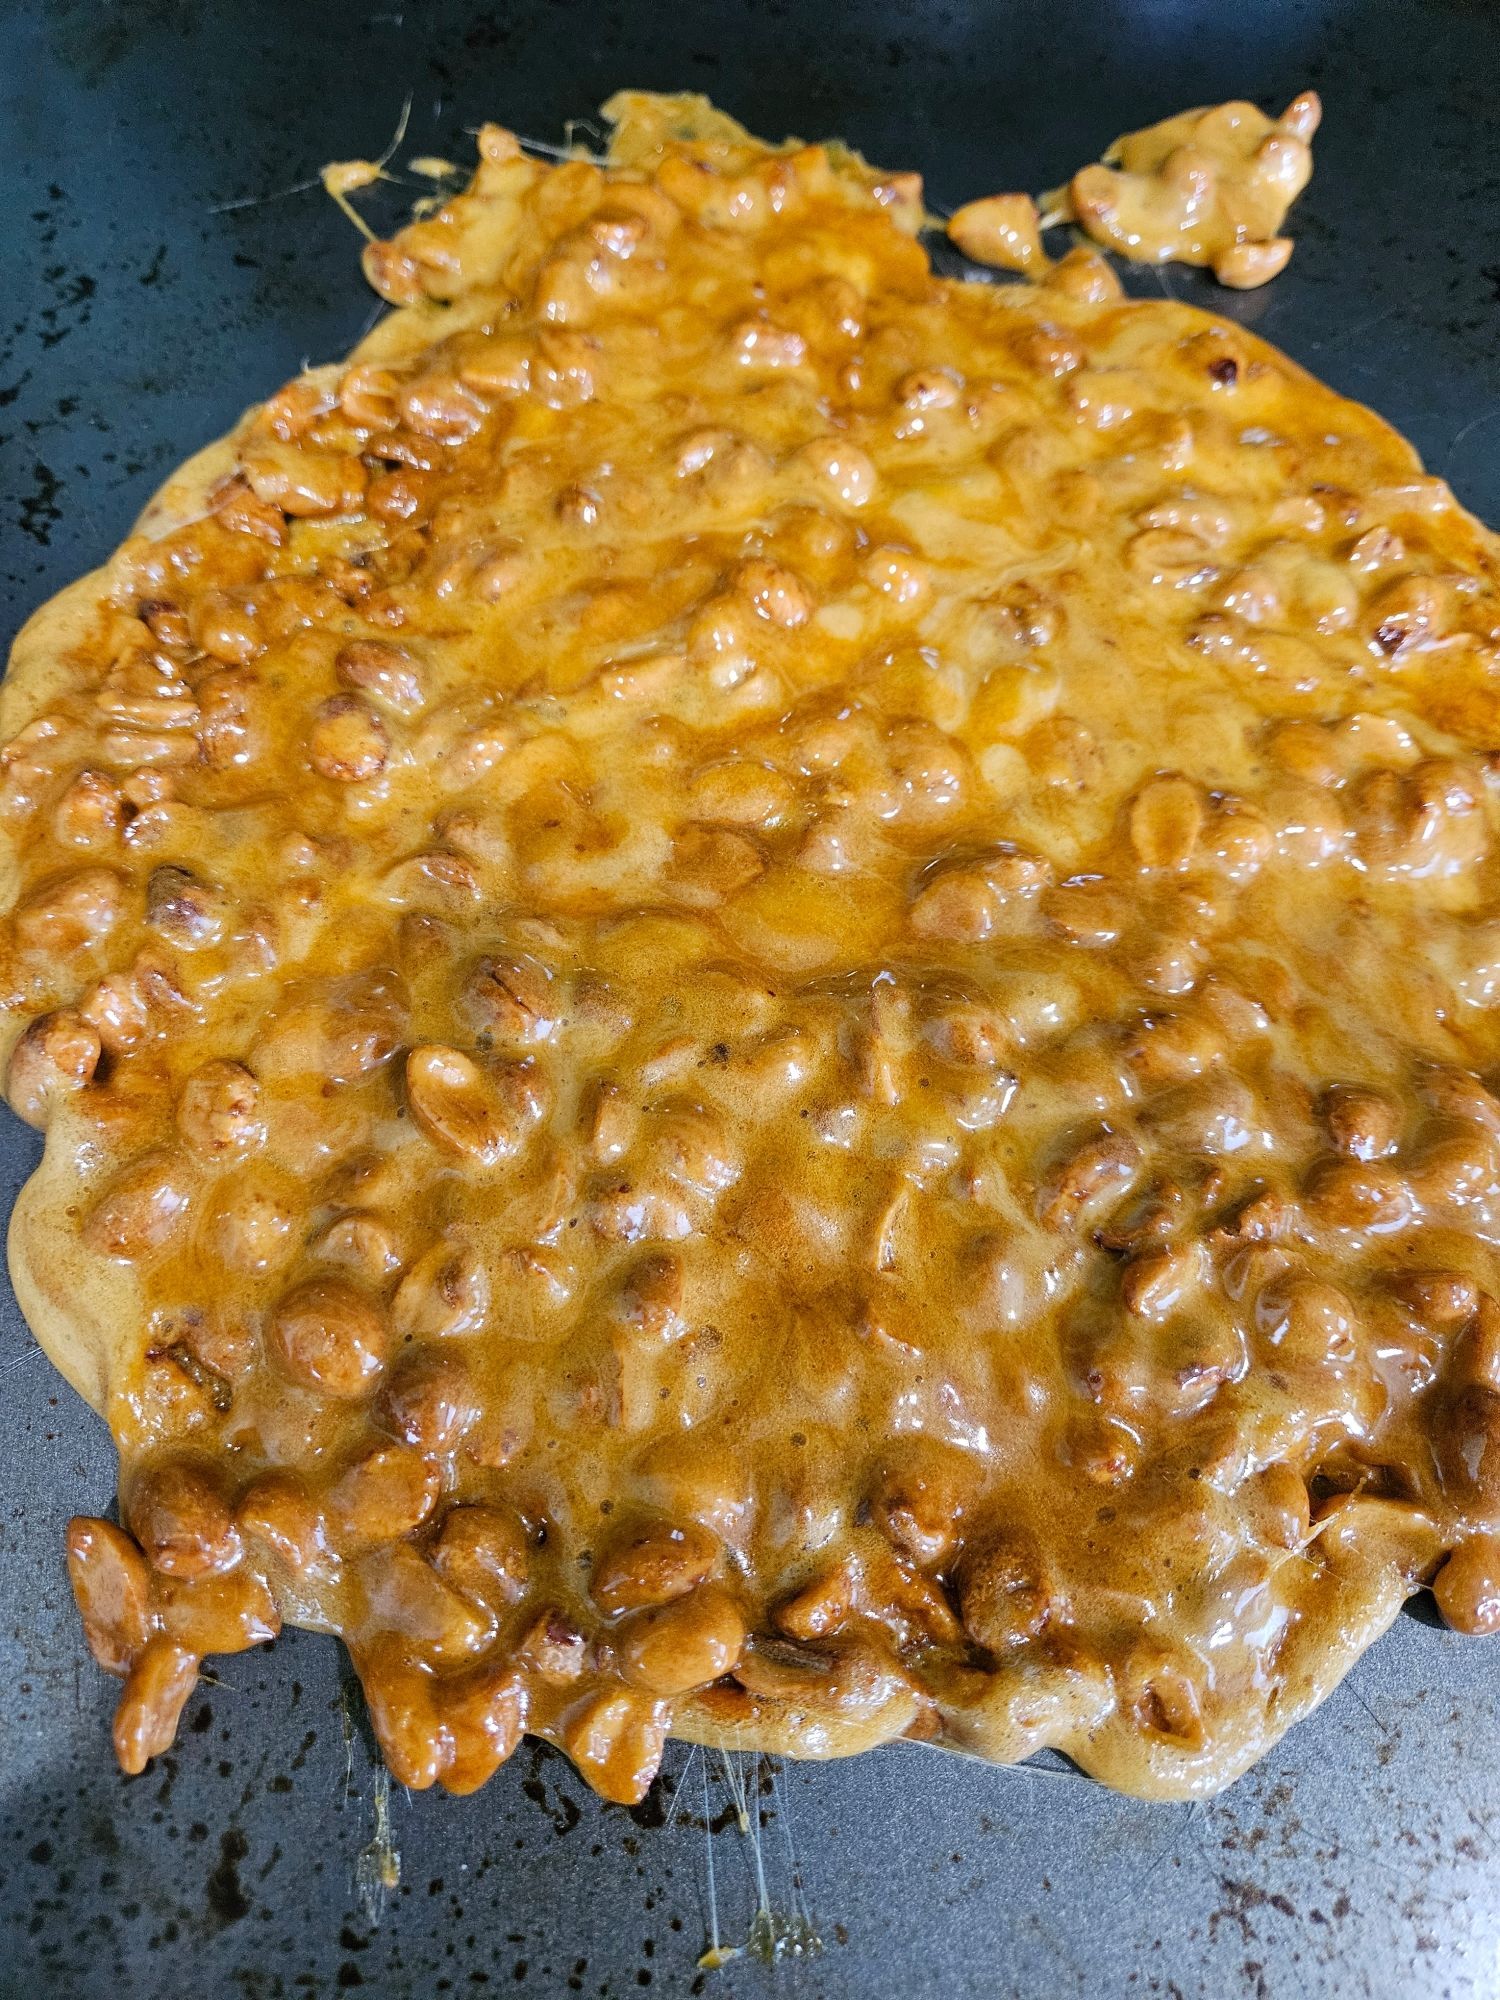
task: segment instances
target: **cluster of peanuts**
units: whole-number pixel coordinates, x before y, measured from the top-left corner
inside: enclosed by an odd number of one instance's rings
[[[1281,232],[1290,205],[1307,185],[1312,173],[1311,141],[1321,121],[1322,107],[1316,92],[1304,91],[1274,120],[1243,100],[1185,112],[1113,141],[1100,164],[1083,168],[1044,206],[1060,219],[1075,219],[1095,240],[1137,261],[1207,265],[1221,284],[1238,290],[1258,287],[1284,270],[1294,246]]]
[[[997,194],[968,202],[946,224],[950,240],[973,261],[1034,276],[1046,269],[1042,229],[1074,221],[1099,245],[1133,261],[1208,266],[1219,283],[1232,289],[1254,289],[1280,274],[1290,259],[1293,243],[1281,231],[1291,204],[1308,184],[1312,170],[1311,141],[1321,121],[1321,101],[1312,91],[1301,93],[1276,120],[1241,100],[1185,112],[1114,140],[1101,161],[1079,170],[1066,185],[1035,202],[1024,194]]]
[[[0,940],[11,1106],[49,1136],[18,1235],[67,1247],[65,1284],[28,1259],[43,1337],[62,1319],[121,1449],[123,1524],[76,1520],[68,1560],[91,1649],[124,1683],[115,1744],[127,1771],[167,1748],[203,1657],[269,1640],[284,1618],[343,1636],[395,1775],[472,1791],[533,1731],[560,1743],[605,1797],[639,1799],[672,1732],[830,1756],[906,1734],[1008,1758],[1050,1741],[1130,1790],[1199,1792],[1250,1762],[1425,1579],[1465,1630],[1500,1619],[1500,1101],[1491,1093],[1500,966],[1494,892],[1500,624],[1483,533],[1376,420],[1302,377],[1251,337],[1168,302],[1129,305],[1087,254],[1005,293],[935,281],[916,237],[920,191],[815,147],[779,152],[635,107],[617,165],[541,165],[486,127],[475,186],[366,260],[398,312],[348,364],[306,372],[248,418],[204,506],[124,545],[29,709],[28,639],[7,697],[0,806],[14,889]]]

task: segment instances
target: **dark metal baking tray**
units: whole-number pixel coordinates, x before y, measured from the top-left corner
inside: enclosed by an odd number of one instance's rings
[[[302,1634],[221,1666],[192,1701],[178,1748],[135,1782],[116,1775],[107,1748],[112,1688],[85,1657],[59,1562],[64,1517],[109,1503],[114,1463],[101,1427],[41,1361],[7,1291],[0,1301],[0,1994],[34,1996],[442,1994],[813,1996],[1047,1996],[1491,1996],[1500,1991],[1500,1654],[1407,1614],[1313,1718],[1215,1802],[1159,1807],[1117,1799],[1050,1762],[1000,1772],[907,1746],[841,1766],[783,1768],[674,1750],[660,1786],[635,1813],[598,1806],[560,1758],[529,1747],[477,1798],[392,1795],[389,1813],[401,1879],[383,1883],[373,1757],[347,1713],[337,1648]],[[411,93],[410,149],[466,156],[465,130],[490,115],[545,139],[624,83],[705,89],[760,131],[845,134],[878,161],[924,168],[933,202],[1056,181],[1125,125],[1230,94],[1279,105],[1312,83],[1328,104],[1291,270],[1264,292],[1237,298],[1179,271],[1136,276],[1235,314],[1395,421],[1475,510],[1500,519],[1500,14],[1483,0],[1379,0],[1343,6],[1258,0],[1054,0],[1048,5],[626,4],[275,0],[217,7],[194,0],[14,0],[0,14],[0,623],[10,630],[42,598],[110,551],[159,477],[299,364],[343,352],[371,314],[348,227],[317,192],[283,193],[330,157],[377,153]],[[0,1140],[5,1203],[31,1163],[35,1140],[6,1117]],[[723,1945],[780,1946],[699,1970],[714,1928]]]

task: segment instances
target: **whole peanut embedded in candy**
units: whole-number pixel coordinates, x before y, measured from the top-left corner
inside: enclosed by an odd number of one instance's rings
[[[969,202],[956,211],[946,224],[948,236],[962,253],[974,261],[999,268],[1029,273],[1046,264],[1036,204],[1025,194],[1000,194]]]

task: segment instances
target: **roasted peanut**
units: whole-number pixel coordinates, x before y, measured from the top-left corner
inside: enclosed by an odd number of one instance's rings
[[[162,1635],[197,1655],[241,1652],[275,1638],[281,1629],[280,1615],[265,1580],[245,1567],[230,1573],[187,1579],[177,1576],[162,1577],[154,1592],[156,1620]]]
[[[1022,194],[1000,194],[971,201],[955,211],[946,226],[949,237],[964,255],[975,261],[1005,269],[1028,272],[1045,264],[1037,209],[1030,197]]]
[[[154,1757],[171,1748],[181,1713],[198,1680],[199,1660],[194,1654],[167,1638],[153,1638],[146,1644],[131,1667],[114,1722],[114,1746],[121,1769],[128,1775],[138,1775]]]
[[[364,783],[378,776],[386,767],[390,745],[389,732],[376,713],[355,696],[339,696],[326,701],[319,710],[308,737],[308,761],[321,776],[342,784]]]
[[[295,1473],[267,1472],[249,1486],[239,1499],[235,1518],[242,1535],[269,1548],[293,1572],[300,1575],[328,1557],[322,1512],[312,1499],[304,1482]]]
[[[608,1615],[664,1605],[690,1593],[710,1575],[720,1551],[716,1538],[705,1529],[692,1524],[677,1526],[653,1523],[618,1540],[595,1562],[590,1588],[595,1603]]]
[[[148,1579],[142,1552],[126,1534],[105,1520],[76,1516],[68,1525],[67,1556],[69,1576],[91,1653],[105,1670],[122,1677],[145,1646],[149,1630]]]
[[[498,955],[479,960],[464,990],[464,1008],[477,1030],[489,1037],[492,1046],[504,1050],[521,1050],[551,1038],[558,1025],[558,1001],[549,972],[537,959],[519,955],[503,957]]]
[[[742,1652],[747,1634],[743,1616],[727,1592],[705,1585],[664,1606],[634,1614],[619,1632],[624,1675],[631,1683],[661,1695],[680,1694],[705,1685],[732,1671]]]
[[[372,1647],[354,1656],[372,1727],[386,1763],[397,1782],[417,1790],[429,1787],[437,1780],[450,1753],[437,1714],[436,1679],[433,1672],[408,1654],[396,1635],[388,1635]]]
[[[1133,1176],[1140,1158],[1140,1148],[1128,1135],[1105,1128],[1067,1157],[1043,1184],[1039,1198],[1039,1215],[1048,1228],[1061,1229],[1073,1226],[1083,1211],[1105,1192],[1125,1186]]]
[[[425,1046],[413,1050],[406,1060],[407,1097],[416,1121],[433,1141],[484,1166],[491,1166],[518,1150],[528,1124],[537,1116],[541,1106],[531,1075],[524,1068],[487,1076],[473,1060],[451,1047]]]
[[[411,1267],[397,1288],[391,1307],[393,1328],[402,1340],[444,1338],[472,1333],[484,1325],[490,1306],[490,1284],[487,1269],[472,1248],[460,1242],[440,1241]]]
[[[1058,1594],[1039,1555],[1029,1548],[1021,1535],[1001,1531],[986,1536],[965,1553],[959,1572],[959,1592],[963,1627],[974,1643],[999,1654],[1035,1638],[1059,1607]]]
[[[1412,1217],[1414,1203],[1408,1186],[1396,1172],[1377,1163],[1353,1159],[1326,1163],[1314,1168],[1304,1187],[1303,1200],[1308,1213],[1321,1225],[1335,1229],[1366,1230],[1385,1233],[1402,1228]]]
[[[1357,1160],[1372,1161],[1385,1157],[1395,1149],[1401,1125],[1399,1110],[1382,1093],[1353,1086],[1335,1085],[1325,1094],[1322,1110],[1330,1137],[1337,1150]]]
[[[366,1211],[352,1210],[336,1217],[311,1246],[313,1255],[321,1260],[342,1266],[371,1283],[379,1283],[400,1268],[402,1258],[395,1230],[381,1217]]]
[[[1443,1483],[1461,1505],[1474,1507],[1491,1516],[1500,1504],[1500,1391],[1483,1382],[1461,1386],[1446,1401],[1434,1423],[1434,1454]]]
[[[804,1642],[827,1638],[838,1632],[854,1612],[858,1594],[858,1582],[852,1562],[846,1559],[781,1602],[772,1613],[777,1627],[791,1638]]]
[[[501,1508],[472,1503],[451,1507],[445,1515],[432,1551],[433,1565],[449,1584],[482,1603],[498,1607],[518,1602],[525,1589],[529,1570],[527,1538],[519,1517]]]
[[[113,870],[96,866],[55,878],[31,892],[15,909],[14,925],[17,944],[25,951],[65,960],[83,949],[104,944],[124,913],[124,887],[121,877]]]
[[[434,1508],[440,1488],[440,1476],[434,1463],[406,1444],[393,1444],[374,1448],[355,1461],[335,1483],[329,1494],[329,1522],[338,1542],[358,1547],[393,1541],[414,1531]]]
[[[223,933],[226,913],[223,893],[200,881],[184,868],[172,866],[154,870],[147,887],[146,921],[163,939],[183,950],[195,950],[218,943]]]
[[[398,1356],[383,1381],[375,1403],[375,1419],[395,1437],[429,1457],[451,1451],[478,1419],[479,1403],[470,1371],[460,1356],[418,1347],[407,1349]]]
[[[239,1177],[228,1184],[212,1224],[212,1234],[219,1255],[230,1270],[249,1275],[259,1275],[277,1267],[291,1254],[294,1214],[287,1200],[273,1189]]]
[[[1181,776],[1152,779],[1138,794],[1131,807],[1129,825],[1131,843],[1142,866],[1154,870],[1174,870],[1184,867],[1192,858],[1204,825],[1204,808],[1199,788]]]
[[[342,684],[356,693],[365,695],[397,716],[411,716],[422,708],[424,700],[422,685],[414,660],[406,650],[391,643],[374,640],[352,641],[340,649],[335,662],[337,674]]]
[[[130,1523],[151,1564],[165,1574],[192,1580],[234,1567],[243,1551],[238,1528],[213,1472],[207,1466],[176,1458],[155,1466],[134,1486],[129,1505]]]
[[[201,1067],[187,1078],[178,1101],[176,1119],[178,1131],[189,1148],[200,1157],[212,1161],[242,1156],[262,1141],[265,1127],[259,1114],[260,1094],[254,1077],[241,1064],[217,1060]]]
[[[1306,1541],[1310,1526],[1310,1503],[1306,1483],[1290,1464],[1274,1462],[1262,1471],[1255,1482],[1255,1501],[1261,1512],[1267,1537],[1275,1546],[1289,1550],[1300,1550]]]
[[[167,1153],[152,1153],[137,1160],[113,1178],[83,1224],[83,1237],[91,1248],[106,1256],[128,1260],[143,1258],[163,1249],[178,1231],[190,1205],[190,1192],[179,1161]]]
[[[577,1681],[584,1673],[588,1652],[588,1642],[585,1634],[565,1613],[555,1607],[548,1607],[529,1625],[520,1642],[521,1653],[545,1682],[556,1687],[565,1687]]]
[[[880,1473],[871,1500],[872,1518],[893,1546],[922,1568],[940,1565],[951,1553],[969,1502],[973,1481],[971,1471],[956,1454],[933,1448],[921,1451],[914,1446],[894,1458]]]
[[[27,1027],[11,1052],[6,1078],[6,1095],[12,1109],[29,1124],[42,1128],[56,1102],[92,1082],[103,1050],[97,1028],[76,1014],[60,1012],[40,1017]]]
[[[440,1705],[453,1746],[440,1780],[448,1792],[464,1796],[478,1789],[513,1753],[521,1739],[528,1711],[525,1683],[508,1663],[480,1666],[444,1681]]]
[[[269,1349],[289,1378],[301,1386],[341,1398],[359,1397],[372,1387],[384,1367],[388,1338],[382,1315],[364,1295],[347,1284],[331,1280],[311,1280],[284,1296],[271,1316],[268,1332]]]
[[[414,1541],[399,1540],[377,1544],[357,1557],[355,1568],[366,1606],[365,1624],[412,1647],[425,1661],[444,1667],[471,1660],[494,1645],[498,1627],[492,1607],[458,1591],[435,1569]]]

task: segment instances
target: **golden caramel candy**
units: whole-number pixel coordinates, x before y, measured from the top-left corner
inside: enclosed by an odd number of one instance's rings
[[[919,242],[920,185],[829,147],[766,148],[700,101],[623,96],[611,159],[543,164],[487,126],[474,183],[365,257],[393,311],[346,362],[306,371],[174,479],[109,565],[36,615],[0,695],[5,1089],[47,1143],[11,1233],[17,1293],[41,1340],[112,1424],[130,1530],[75,1521],[68,1556],[89,1647],[125,1683],[115,1742],[127,1770],[166,1749],[204,1653],[261,1643],[285,1615],[344,1637],[396,1777],[471,1791],[532,1731],[564,1747],[606,1798],[639,1800],[671,1735],[827,1757],[908,1734],[1004,1761],[1051,1743],[1126,1791],[1193,1797],[1228,1782],[1328,1690],[1425,1576],[1462,1630],[1500,1621],[1500,910],[1496,910],[1497,546],[1392,432],[1247,333],[1170,299],[1129,302],[1096,251],[1038,265],[1019,207],[980,215],[1039,281],[999,287],[938,281]],[[1307,106],[1271,133],[1232,107],[1074,182],[1095,223],[1188,214],[1231,234],[1176,237],[1243,283],[1305,166]]]

